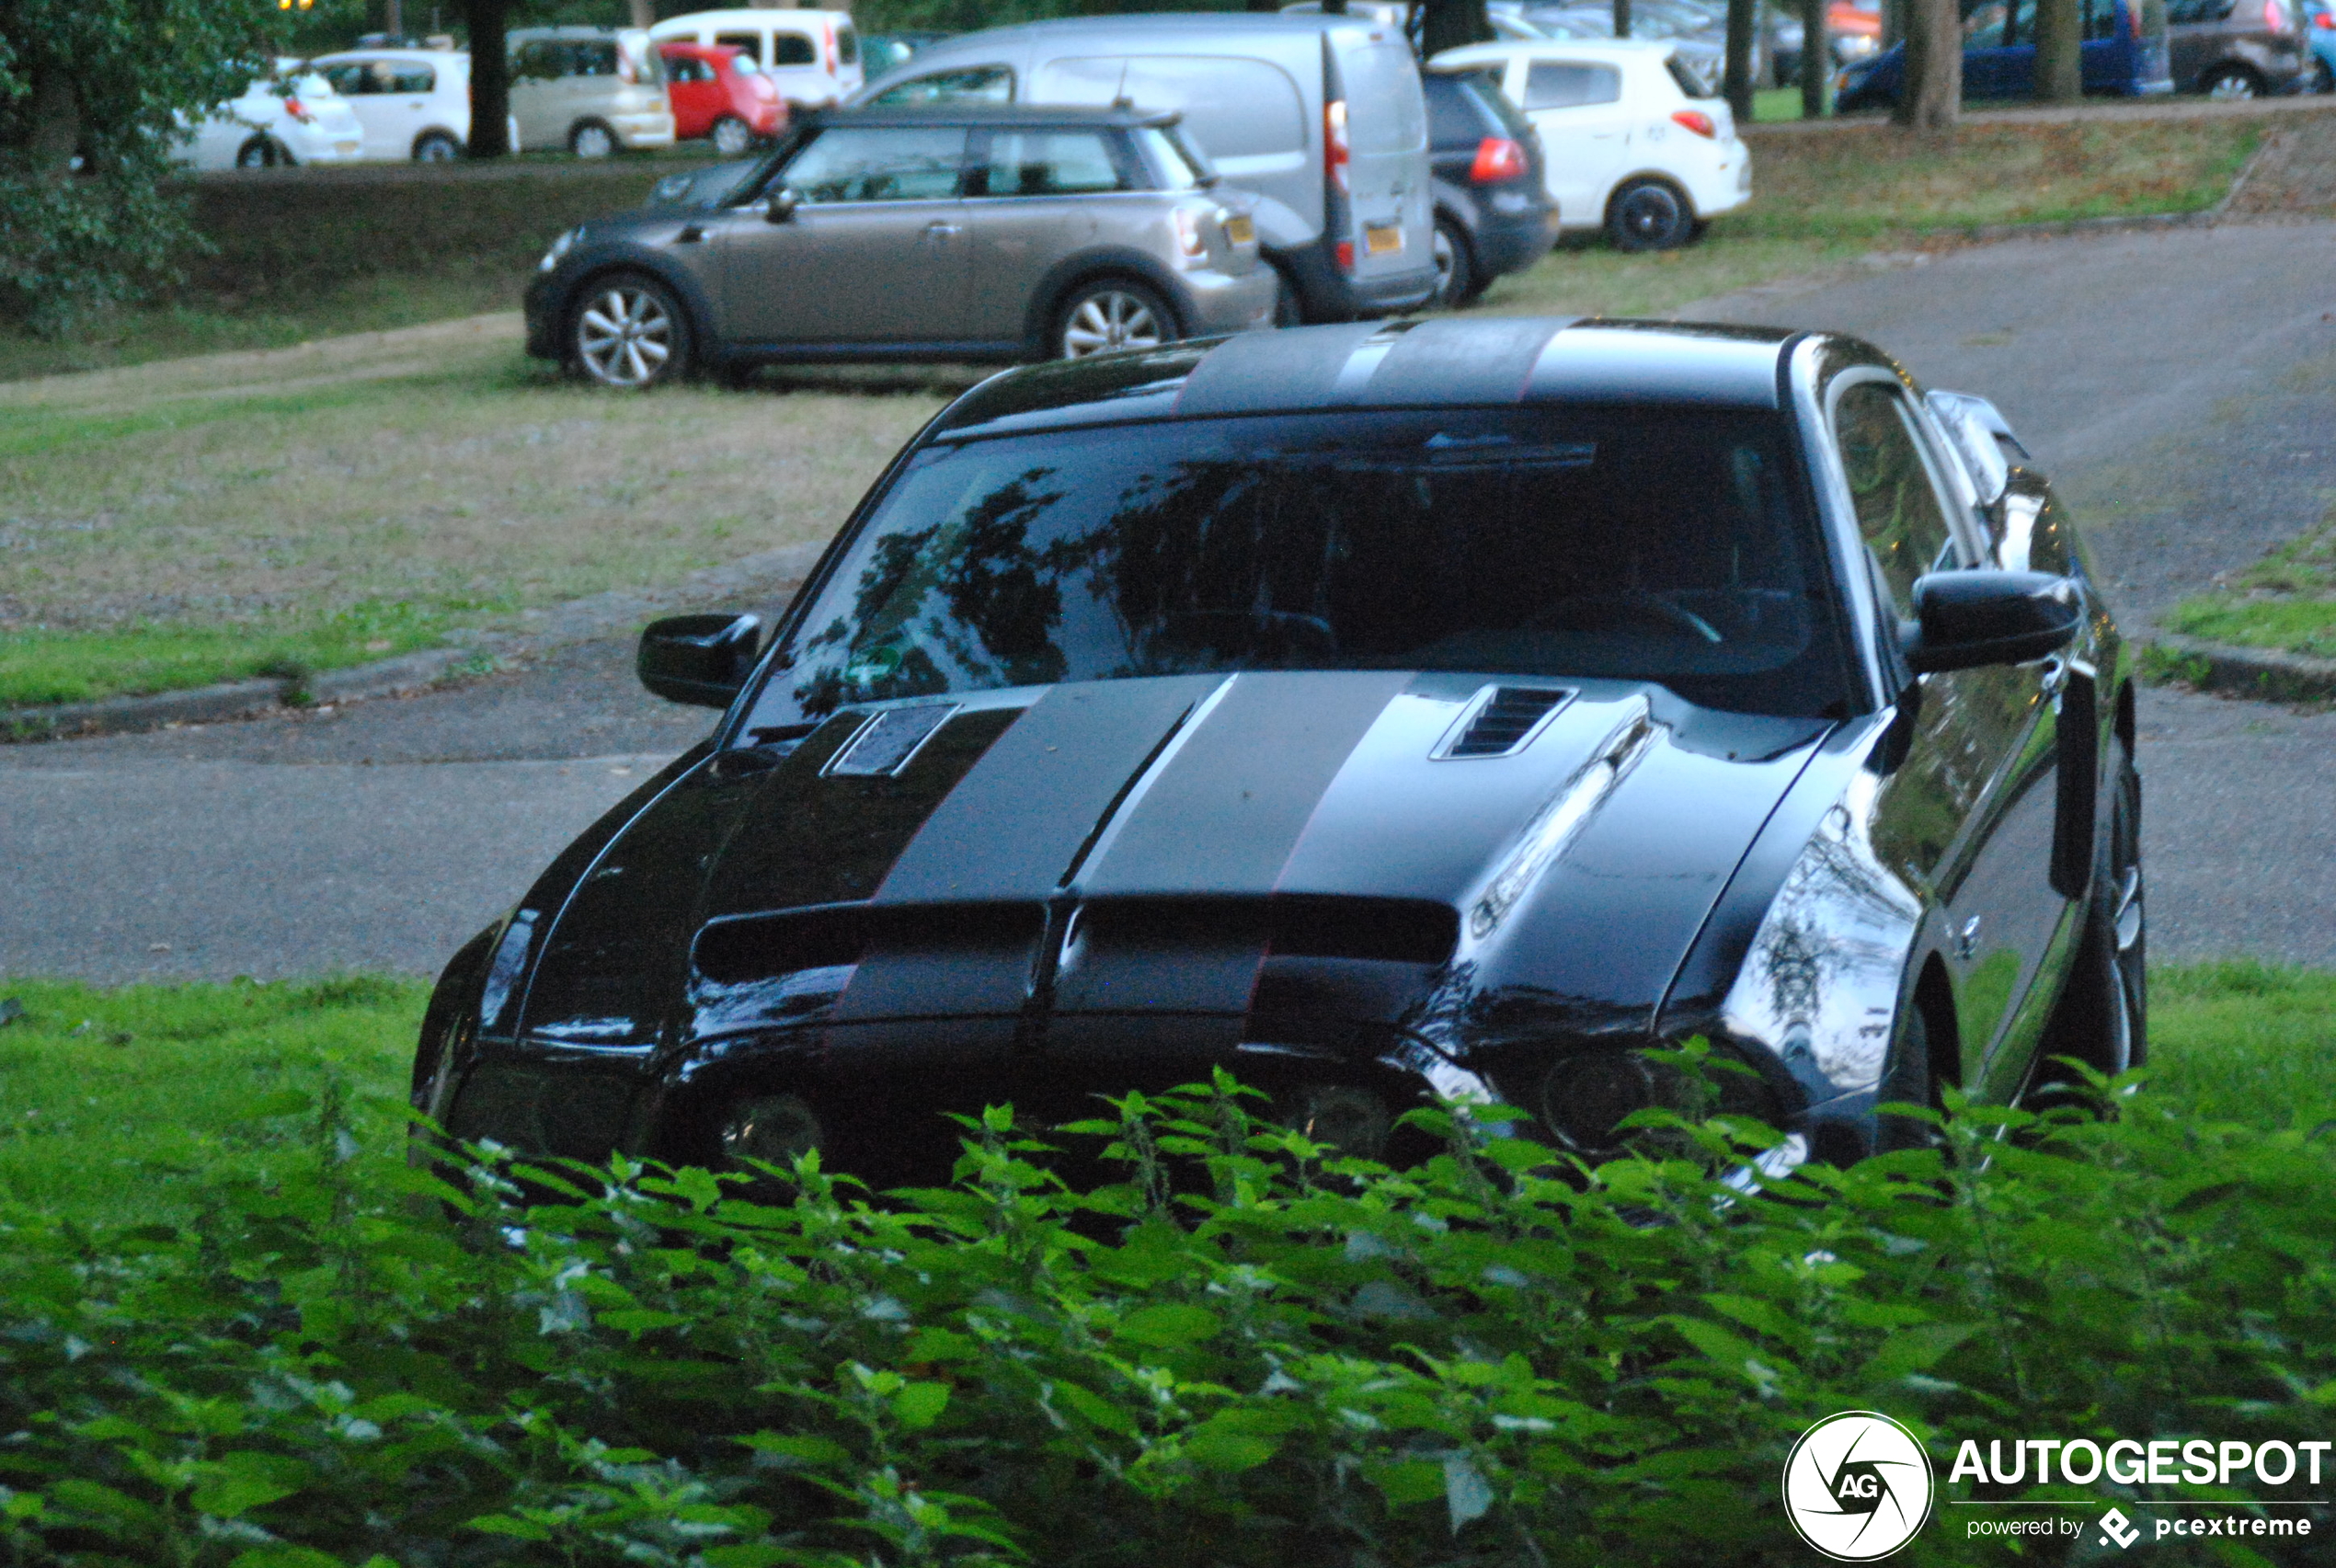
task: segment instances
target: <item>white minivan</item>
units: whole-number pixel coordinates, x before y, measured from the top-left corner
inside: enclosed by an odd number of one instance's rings
[[[1340,321],[1407,310],[1427,303],[1437,288],[1425,97],[1415,59],[1401,30],[1368,17],[1310,14],[1174,13],[1051,19],[944,39],[925,47],[853,101],[887,107],[975,101],[1102,106],[1123,102],[1141,110],[1179,112],[1183,131],[1227,184],[1258,195],[1254,221],[1262,251],[1283,282],[1280,321]]]
[[[467,145],[471,120],[468,53],[445,51],[402,49],[353,50],[312,61],[311,68],[329,81],[363,127],[363,156],[372,160],[449,161],[460,157]]]
[[[680,15],[655,24],[648,31],[656,42],[687,42],[739,49],[739,67],[759,67],[791,106],[811,108],[833,106],[862,87],[864,75],[858,39],[850,13],[840,10],[727,8]]]
[[[1543,144],[1546,184],[1567,229],[1602,228],[1618,250],[1654,250],[1683,246],[1699,235],[1709,218],[1741,205],[1751,194],[1750,157],[1726,102],[1680,55],[1674,40],[1554,40],[1482,43],[1443,52],[1431,62],[1438,69],[1482,69],[1494,77],[1504,95],[1532,123]]]

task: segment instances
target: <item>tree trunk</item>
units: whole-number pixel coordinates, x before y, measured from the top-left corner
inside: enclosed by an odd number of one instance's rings
[[[510,0],[463,0],[468,26],[471,65],[470,91],[472,123],[466,155],[475,159],[490,159],[509,155],[510,72],[507,40]]]
[[[2081,98],[2081,19],[2079,0],[2038,0],[2034,12],[2037,30],[2033,95],[2039,100],[2058,103],[2076,103]]]
[[[1632,10],[1631,0],[1612,0],[1613,34],[1618,39],[1629,39],[1632,35]]]
[[[393,47],[403,43],[405,33],[402,0],[384,0],[384,31]]]
[[[1723,92],[1739,125],[1751,124],[1754,109],[1754,37],[1760,0],[1728,0],[1725,20],[1725,40]]]
[[[1963,57],[1959,8],[1955,0],[1906,0],[1905,82],[1892,118],[1898,124],[1928,133],[1952,132],[1959,117]]]
[[[657,20],[654,0],[628,0],[630,24],[633,28],[645,29],[654,25]]]
[[[1826,86],[1830,73],[1831,56],[1826,0],[1801,0],[1804,41],[1799,72],[1802,115],[1804,119],[1818,119],[1825,113]]]
[[[1494,36],[1490,23],[1485,0],[1422,0],[1421,32],[1418,51],[1423,58],[1429,58],[1445,50],[1492,40]]]

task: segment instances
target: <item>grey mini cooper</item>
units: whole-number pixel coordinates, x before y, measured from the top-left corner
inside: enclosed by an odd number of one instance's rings
[[[554,243],[526,296],[529,349],[610,386],[642,388],[697,368],[739,375],[764,362],[871,359],[1015,360],[1071,357],[1271,325],[1276,276],[1259,258],[1250,195],[1222,185],[1177,130],[1176,118],[1122,109],[958,106],[811,117],[768,159],[663,181],[651,207],[580,225]]]

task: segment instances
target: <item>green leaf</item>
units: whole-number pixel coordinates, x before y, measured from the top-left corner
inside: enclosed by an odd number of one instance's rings
[[[684,1324],[692,1321],[683,1314],[669,1311],[642,1309],[631,1309],[603,1311],[597,1315],[601,1323],[618,1332],[636,1334],[658,1329]]]
[[[551,1532],[548,1528],[537,1522],[501,1515],[490,1515],[474,1518],[468,1522],[467,1528],[522,1539],[541,1541],[551,1539]]]
[[[312,1472],[307,1465],[296,1459],[250,1452],[235,1452],[205,1468],[207,1474],[192,1492],[190,1501],[197,1509],[218,1517],[235,1517],[249,1510],[297,1494],[306,1483]]]
[[[751,1542],[709,1547],[700,1553],[708,1568],[765,1568],[786,1560],[789,1555],[788,1550],[772,1542]]]
[[[1161,1303],[1139,1309],[1121,1320],[1115,1332],[1116,1337],[1158,1348],[1174,1349],[1199,1343],[1215,1335],[1223,1325],[1218,1315],[1199,1307],[1174,1303]]]
[[[246,1550],[233,1560],[232,1568],[347,1568],[342,1560],[317,1550],[294,1544],[279,1542]],[[387,1561],[377,1557],[374,1562]]]
[[[1048,1394],[1089,1422],[1105,1430],[1124,1435],[1135,1431],[1137,1422],[1127,1411],[1080,1384],[1064,1381],[1047,1384]]]
[[[1895,1381],[1911,1373],[1925,1371],[1977,1331],[1977,1324],[1936,1322],[1903,1330],[1891,1335],[1866,1365],[1865,1376],[1878,1381]]]
[[[784,1435],[763,1432],[736,1439],[741,1444],[773,1458],[802,1465],[844,1468],[853,1464],[851,1455],[843,1447],[831,1439],[815,1435]]]
[[[892,1397],[894,1413],[905,1427],[919,1429],[932,1425],[946,1407],[950,1395],[948,1384],[933,1381],[920,1381],[908,1383]]]
[[[1263,1435],[1204,1425],[1193,1434],[1184,1445],[1185,1454],[1203,1468],[1227,1472],[1238,1472],[1254,1468],[1271,1459],[1280,1446],[1278,1439]]]
[[[1380,1491],[1391,1508],[1437,1500],[1445,1495],[1447,1484],[1443,1465],[1431,1460],[1413,1460],[1364,1466],[1363,1476]]]

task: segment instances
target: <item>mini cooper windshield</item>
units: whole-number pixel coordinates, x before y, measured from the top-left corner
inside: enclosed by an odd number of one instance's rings
[[[1053,682],[1258,670],[1411,670],[1655,681],[1710,707],[1811,716],[1842,712],[1848,672],[1832,589],[1787,429],[1778,416],[1737,411],[1506,407],[1205,418],[934,443],[899,472],[819,592],[755,705],[750,729],[788,729],[846,705]]]

